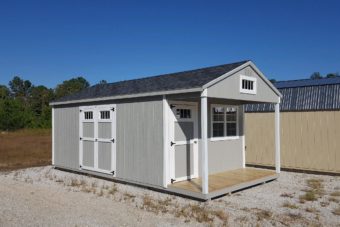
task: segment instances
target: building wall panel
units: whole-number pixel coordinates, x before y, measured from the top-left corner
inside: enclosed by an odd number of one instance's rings
[[[144,183],[152,185],[163,186],[163,126],[162,99],[157,100],[133,102],[117,104],[117,177],[136,182]]]
[[[55,108],[54,117],[54,127],[55,157],[55,165],[63,167],[78,169],[79,167],[79,107],[64,107],[62,108]]]
[[[339,127],[340,123],[340,111],[316,111],[312,112],[281,112],[281,163],[282,167],[289,168],[329,172],[340,172],[340,131]],[[274,166],[275,141],[274,138],[274,113],[245,113],[246,154],[246,163],[251,164]]]

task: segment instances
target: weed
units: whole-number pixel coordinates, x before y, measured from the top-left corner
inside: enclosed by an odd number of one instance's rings
[[[108,193],[111,195],[114,195],[118,190],[117,186],[114,184],[113,184],[109,190],[108,189]]]
[[[137,196],[131,194],[127,192],[125,192],[124,195],[124,200],[135,200],[133,199]]]
[[[340,197],[340,191],[336,191],[334,192],[333,192],[329,195],[336,197]]]
[[[290,203],[287,201],[281,206],[286,207],[292,209],[298,209],[299,207],[297,205]]]
[[[287,216],[288,216],[292,219],[301,219],[304,217],[299,213],[288,213]]]
[[[160,212],[165,213],[168,211],[166,207],[166,206],[163,205],[158,202],[160,201],[154,201],[150,196],[146,195],[145,195],[143,199],[143,208],[149,211],[153,212],[157,214]]]
[[[221,210],[216,210],[218,211],[213,211],[213,214],[217,217],[224,223],[226,224],[228,221],[229,216],[223,211]]]
[[[330,197],[329,196],[328,201],[332,202],[339,203],[340,200],[338,198],[334,197]]]
[[[315,189],[319,189],[323,188],[323,184],[322,186],[323,181],[322,179],[312,178],[313,179],[308,179],[307,181],[307,185],[312,188]]]
[[[317,194],[313,191],[308,191],[303,195],[302,195],[299,197],[300,203],[304,203],[306,201],[314,201],[318,199]]]
[[[256,213],[255,213],[257,217],[258,221],[260,221],[264,219],[270,219],[272,216],[272,212],[265,210],[256,208],[255,211],[256,209]]]
[[[289,198],[293,198],[294,197],[293,193],[283,193],[279,196]]]
[[[311,213],[317,213],[320,211],[313,207],[308,207],[304,209],[306,210],[304,211]]]

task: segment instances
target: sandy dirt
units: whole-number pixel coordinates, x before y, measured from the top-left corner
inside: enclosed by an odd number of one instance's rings
[[[196,226],[200,225],[211,226],[340,226],[340,177],[315,175],[283,172],[278,180],[251,188],[204,203],[195,201],[142,188],[57,170],[47,166],[7,172],[0,172],[0,226]]]

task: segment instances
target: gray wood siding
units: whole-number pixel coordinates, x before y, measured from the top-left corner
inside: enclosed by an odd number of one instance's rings
[[[149,101],[143,101],[117,104],[117,173],[117,177],[137,182],[160,186],[163,186],[163,119],[162,100],[153,100]]]
[[[253,69],[251,66],[247,66],[247,67],[217,83],[208,88],[208,96],[218,98],[225,98],[239,100],[265,102],[273,103],[278,101],[278,97],[275,93],[265,82]],[[240,93],[240,75],[250,76],[257,78],[257,95]]]
[[[63,167],[72,168],[79,168],[79,107],[63,107],[61,108],[55,108],[54,117],[54,126],[53,131],[54,129],[55,155],[55,165]]]

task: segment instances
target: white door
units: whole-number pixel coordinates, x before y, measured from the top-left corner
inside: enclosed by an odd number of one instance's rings
[[[80,149],[80,153],[79,160],[81,168],[94,171],[112,174],[115,175],[116,165],[116,124],[115,126],[116,116],[115,105],[101,105],[99,106],[92,106],[80,107],[80,141],[79,145]]]
[[[189,102],[171,102],[170,105],[171,110],[169,126],[170,148],[170,173],[171,183],[191,179],[198,177],[198,129],[197,104]]]

